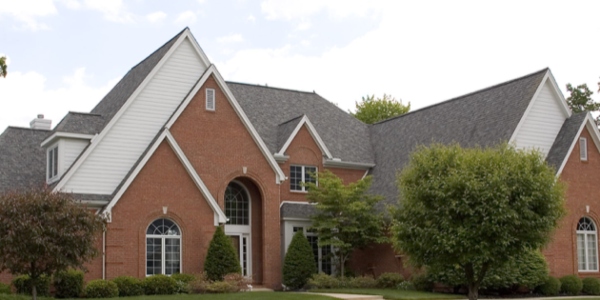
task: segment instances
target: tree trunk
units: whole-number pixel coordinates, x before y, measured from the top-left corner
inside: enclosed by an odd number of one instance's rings
[[[477,300],[478,298],[478,291],[479,287],[478,284],[474,283],[470,283],[468,286],[468,299],[471,300]]]
[[[33,300],[37,300],[37,293],[36,282],[34,281],[32,289],[32,298]]]

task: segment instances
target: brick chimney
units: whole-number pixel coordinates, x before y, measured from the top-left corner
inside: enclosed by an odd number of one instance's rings
[[[42,114],[38,114],[37,117],[30,122],[30,128],[35,129],[50,130],[51,128],[51,120],[48,119],[44,119],[44,115]]]

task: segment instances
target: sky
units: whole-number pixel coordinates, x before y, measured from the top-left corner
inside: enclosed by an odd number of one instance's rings
[[[355,103],[367,95],[391,95],[414,110],[535,72],[549,66],[565,96],[567,83],[589,85],[596,100],[600,73],[600,21],[600,1],[515,1],[511,0],[487,1],[442,0],[438,1],[266,0],[189,0],[167,1],[147,0],[0,0],[0,56],[7,56],[8,76],[0,79],[0,133],[8,126],[28,127],[37,114],[43,114],[56,125],[68,111],[89,112],[130,69],[183,29],[188,26],[201,47],[226,80],[305,91],[314,91],[346,111],[355,109]]]

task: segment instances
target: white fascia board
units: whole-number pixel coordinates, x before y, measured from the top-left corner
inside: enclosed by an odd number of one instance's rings
[[[367,171],[371,168],[375,167],[375,164],[371,163],[365,163],[349,162],[337,160],[331,160],[325,159],[323,163],[324,167],[330,167],[348,169],[352,169],[367,170]]]
[[[213,74],[214,74],[216,81],[221,89],[225,94],[230,103],[233,107],[235,111],[242,121],[242,122],[250,133],[251,136],[272,168],[276,174],[276,184],[280,184],[282,182],[286,179],[285,175],[274,158],[270,153],[268,148],[256,130],[241,107],[231,91],[225,82],[225,81],[216,68],[214,68]]]
[[[284,204],[291,204],[308,205],[316,205],[316,203],[305,202],[297,201],[293,201],[283,200],[285,201],[281,201],[280,205],[280,209]]]
[[[55,192],[60,191],[78,169],[94,150],[102,141],[103,139],[111,129],[117,122],[137,97],[146,87],[154,77],[158,71],[166,62],[179,46],[186,38],[190,39],[189,29],[186,29],[186,32],[180,36],[158,63],[154,67],[148,75],[131,95],[100,133],[94,139],[95,142],[91,144],[75,162],[66,174],[61,179],[53,190]]]
[[[56,140],[56,139],[63,138],[82,139],[91,140],[96,135],[90,134],[71,133],[61,132],[56,132],[49,137],[44,140],[39,146],[44,147]]]
[[[201,59],[201,60],[205,65],[206,66],[210,66],[211,64],[207,56],[197,42],[190,29],[186,28],[184,33],[183,35],[187,36],[189,39],[191,43],[199,55]]]
[[[591,134],[593,141],[600,153],[600,133],[596,125],[594,120],[589,112],[588,112],[586,117],[586,121],[582,123],[575,136],[570,146],[568,151],[561,164],[556,174],[557,178],[561,174],[575,146],[578,141],[583,129],[587,127]]]
[[[284,156],[287,149],[291,143],[302,127],[306,124],[307,127],[310,134],[313,138],[321,151],[328,159],[332,159],[333,157],[323,141],[318,133],[306,115],[303,115],[302,119],[297,125],[292,133],[288,138],[282,147],[276,155],[280,156]]]
[[[559,100],[559,105],[567,119],[568,118],[572,115],[572,112],[568,105],[568,104],[556,82],[556,81],[553,75],[549,69],[548,72],[548,79],[551,84],[553,88],[553,92],[555,95]]]
[[[159,136],[149,150],[124,183],[112,199],[105,208],[104,211],[110,213],[113,208],[152,156],[162,142],[165,138],[202,194],[215,214],[215,226],[221,223],[226,223],[227,219],[225,214],[218,205],[217,202],[199,176],[167,128]]]
[[[165,126],[166,128],[170,129],[182,113],[186,108],[193,98],[209,77],[210,75],[214,73],[215,67],[214,65],[210,65],[192,89],[183,102],[177,109],[173,115],[170,118]]]
[[[539,94],[543,88],[545,82],[549,75],[549,71],[546,71],[544,77],[537,88],[532,98],[529,102],[527,107],[511,136],[508,143],[511,144],[515,144],[515,140],[518,134],[518,133],[525,122],[529,113],[532,109],[537,98]]]

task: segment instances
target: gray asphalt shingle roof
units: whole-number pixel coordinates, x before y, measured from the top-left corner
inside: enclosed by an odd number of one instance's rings
[[[69,112],[54,129],[53,132],[79,133],[84,134],[95,134],[100,132],[104,126],[106,122],[105,118],[101,115],[97,114],[74,112]]]
[[[580,112],[573,115],[564,122],[546,158],[547,163],[558,171],[562,163],[567,157],[566,157],[574,139],[576,139],[580,127],[586,119],[588,112]]]
[[[304,114],[306,115],[333,156],[349,162],[374,163],[374,159],[369,137],[368,126],[353,117],[317,94],[312,92],[304,92],[231,82],[227,82],[228,86],[267,146],[272,154],[278,152],[279,136],[279,125]]]
[[[40,146],[41,142],[47,137],[50,132],[49,130],[36,130],[27,128],[9,127],[0,135],[0,193],[21,190],[31,188],[42,188],[45,182],[46,158],[44,149]]]
[[[301,115],[288,121],[278,125],[277,136],[277,143],[276,148],[278,152],[282,147],[289,138],[295,129],[302,119],[302,117],[305,115]]]
[[[286,202],[281,205],[280,212],[282,219],[288,218],[309,219],[316,211],[316,206],[314,205],[303,203],[296,203]]]
[[[482,146],[483,147],[495,145],[509,140],[529,104],[548,69],[544,69],[535,73],[440,103],[393,118],[373,125],[370,129],[376,164],[371,173],[374,178],[371,192],[384,196],[388,205],[397,203],[398,192],[396,184],[396,173],[407,165],[411,154],[417,146],[438,143],[446,144],[457,143],[464,147]]]

